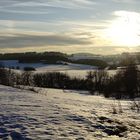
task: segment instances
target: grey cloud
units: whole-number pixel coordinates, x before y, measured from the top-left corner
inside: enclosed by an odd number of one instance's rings
[[[15,14],[13,13],[17,14],[15,13],[21,14],[25,14],[23,15],[28,14],[33,14],[37,15],[38,14],[39,15],[44,14],[48,14],[48,12],[47,11],[43,11],[29,10],[25,10],[27,11],[21,10],[10,10],[6,9],[8,10],[2,9],[2,11],[0,8],[0,12],[1,11],[4,13],[4,12],[7,13],[11,13]]]
[[[22,19],[31,20],[35,19],[38,20],[42,20],[47,18],[52,19],[60,17],[68,17],[74,16],[76,14],[73,14],[72,10],[80,10],[84,8],[90,9],[95,2],[88,0],[9,0],[5,1],[0,1],[0,18],[5,19],[17,19],[21,20]]]
[[[140,1],[138,0],[113,0],[114,2],[123,3],[135,3]]]
[[[45,0],[47,1],[41,0],[21,0],[23,1],[19,0],[7,0],[9,1],[2,2],[0,3],[4,6],[3,7],[7,8],[5,7],[16,7],[20,6],[20,7],[24,6],[28,7],[29,5],[29,7],[40,6],[56,7],[61,8],[71,8],[69,9],[73,8],[71,9],[76,8],[80,8],[84,7],[89,6],[92,4],[96,4],[95,3],[94,1],[86,0],[69,0],[71,1],[67,0]]]
[[[92,43],[88,40],[80,38],[72,37],[64,35],[34,35],[17,34],[13,36],[0,36],[0,48],[14,48],[31,47],[48,46],[63,46],[80,45],[87,45]]]

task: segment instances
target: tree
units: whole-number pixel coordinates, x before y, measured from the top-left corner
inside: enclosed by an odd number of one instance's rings
[[[125,72],[124,70],[123,80],[125,88],[125,89],[127,93],[130,98],[134,98],[136,96],[138,92],[138,83],[139,85],[138,80],[138,69],[136,65],[131,65],[131,64],[127,66]]]
[[[33,81],[32,72],[28,71],[26,71],[22,73],[21,78],[22,82],[21,80],[21,84],[29,86],[33,84]]]
[[[88,82],[92,84],[88,84],[91,85],[93,86],[90,88],[91,92],[92,93],[96,91],[100,92],[104,90],[106,84],[109,78],[109,76],[107,72],[103,70],[96,70],[98,71],[94,71],[88,72],[88,73],[86,77]]]

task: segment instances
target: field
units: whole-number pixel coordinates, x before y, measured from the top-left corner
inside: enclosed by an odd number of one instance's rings
[[[58,64],[53,65],[55,64],[50,65],[50,64],[34,63],[18,63],[18,61],[16,60],[7,60],[3,61],[0,61],[5,67],[12,67],[16,68],[18,65],[21,71],[22,69],[23,71],[24,67],[33,67],[37,70],[35,71],[40,73],[43,72],[62,72],[67,74],[73,77],[84,78],[87,74],[87,72],[92,70],[96,70],[98,68],[95,66],[85,65],[79,64],[75,64],[69,63],[66,65],[60,64],[62,65]],[[114,75],[116,72],[116,70],[108,70],[108,71],[110,75]]]
[[[34,88],[34,92],[27,90],[22,90],[4,86],[0,86],[0,104],[1,102],[0,111],[0,139],[5,140],[54,140],[102,140],[100,139],[107,140],[139,140],[140,136],[140,114],[137,113],[130,110],[131,101],[123,101],[119,102],[112,99],[106,99],[100,96],[91,96],[85,91],[58,90],[56,89]],[[116,114],[113,113],[114,107],[116,108]],[[120,103],[123,112],[120,113]]]

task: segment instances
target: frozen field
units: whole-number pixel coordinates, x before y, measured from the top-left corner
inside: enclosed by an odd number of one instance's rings
[[[37,63],[18,63],[18,61],[16,60],[6,60],[4,61],[0,61],[0,63],[4,64],[5,67],[10,67],[14,66],[16,68],[18,66],[19,66],[21,70],[22,69],[25,67],[32,67],[36,68],[36,71],[34,71],[38,73],[43,72],[62,72],[67,74],[73,77],[84,78],[86,77],[88,71],[95,70],[98,68],[95,66],[86,65],[76,64],[68,63],[68,65],[57,65],[59,64],[54,65]],[[108,70],[108,71],[110,75],[114,75],[116,72],[116,70]]]
[[[85,70],[71,70],[59,71],[65,73],[71,76],[72,77],[85,78],[88,72],[91,71],[95,71],[93,69],[91,70],[92,69],[89,69]],[[108,72],[110,76],[115,75],[117,70],[107,70],[107,72]]]
[[[67,65],[59,64],[51,64],[35,63],[20,63],[16,60],[4,60],[2,61],[1,59],[0,63],[4,65],[6,67],[15,67],[15,69],[18,65],[20,69],[24,69],[24,67],[33,67],[37,69],[35,70],[42,72],[50,71],[54,71],[69,70],[87,70],[94,69],[98,68],[95,66],[85,65],[79,64],[67,63]]]
[[[130,105],[130,101],[121,101],[123,113],[112,114],[112,106],[115,105],[118,112],[118,104],[116,100],[114,104],[113,100],[98,96],[93,96],[82,94],[85,91],[77,91],[50,89],[43,89],[35,88],[38,93],[25,90],[16,89],[0,85],[0,139],[3,140],[140,140],[140,114],[133,112],[129,109]]]

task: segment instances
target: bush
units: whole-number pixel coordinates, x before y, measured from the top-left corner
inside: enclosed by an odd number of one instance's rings
[[[34,85],[40,87],[58,88],[65,89],[72,89],[83,90],[87,90],[87,86],[86,81],[85,79],[80,79],[75,77],[73,78],[69,76],[66,74],[58,72],[51,72],[47,73],[38,73],[33,75],[33,77]]]
[[[18,66],[16,66],[16,69],[19,70],[21,68]]]
[[[95,71],[92,71],[88,72],[87,76],[86,77],[87,82],[88,80],[88,85],[92,86],[90,88],[90,92],[93,93],[96,91],[101,92],[103,92],[105,89],[105,87],[109,78],[109,76],[107,72],[103,70],[99,70]]]
[[[0,84],[7,85],[9,85],[9,71],[8,70],[4,68],[0,68]]]
[[[21,84],[24,85],[28,86],[32,86],[33,84],[32,72],[28,71],[26,71],[22,73],[20,77],[21,79]]]
[[[6,85],[9,86],[13,86],[17,84],[18,84],[18,77],[19,75],[10,69],[0,68],[0,84]]]
[[[33,67],[24,67],[24,71],[34,71],[37,70]]]
[[[140,110],[140,101],[133,100],[130,107],[132,109],[130,110],[137,111],[139,114]]]

